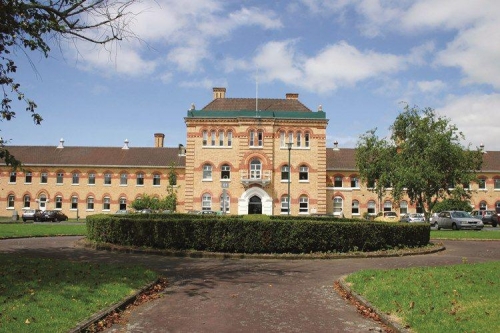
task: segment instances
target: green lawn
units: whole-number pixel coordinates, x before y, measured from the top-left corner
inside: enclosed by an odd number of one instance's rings
[[[437,333],[460,332],[497,332],[500,325],[500,316],[498,316],[498,301],[500,297],[500,283],[499,278],[500,262],[495,262],[476,264],[467,264],[464,257],[464,263],[459,265],[431,268],[414,268],[390,270],[369,270],[357,272],[347,277],[347,282],[352,284],[351,288],[366,299],[376,308],[382,312],[394,318],[398,318],[402,326],[408,326],[414,332],[424,333],[429,332]]]
[[[431,230],[430,238],[435,239],[489,239],[500,240],[500,230],[496,230],[496,227],[493,231],[487,230],[476,231],[464,230],[457,230],[459,231],[451,230]]]
[[[86,235],[87,232],[85,224],[77,223],[74,224],[58,223],[0,223],[0,238],[25,237],[50,236],[73,235]]]

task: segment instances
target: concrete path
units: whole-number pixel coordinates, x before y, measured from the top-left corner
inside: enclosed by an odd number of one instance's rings
[[[385,269],[405,267],[459,264],[465,260],[470,263],[500,260],[500,241],[445,241],[446,250],[435,254],[390,258],[319,260],[205,259],[165,257],[157,255],[135,254],[92,250],[79,247],[75,242],[82,237],[58,237],[54,238],[13,239],[0,241],[0,252],[21,253],[34,256],[103,262],[142,265],[161,272],[168,280],[170,284],[164,297],[145,304],[132,311],[128,322],[125,326],[115,325],[106,332],[312,332],[378,332],[384,330],[380,325],[359,315],[354,307],[343,300],[333,289],[333,283],[344,275],[366,268]]]

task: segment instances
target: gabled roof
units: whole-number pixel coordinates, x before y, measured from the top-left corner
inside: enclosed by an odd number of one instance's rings
[[[297,99],[267,99],[237,98],[217,98],[212,101],[201,110],[204,111],[249,111],[257,109],[261,111],[283,111],[306,112],[313,112]]]
[[[357,170],[355,157],[356,149],[352,148],[343,148],[336,150],[331,148],[327,148],[327,170],[345,170],[347,171],[351,170],[353,171]],[[500,175],[500,151],[489,151],[483,154],[483,162],[481,170],[483,172],[498,172]]]
[[[25,166],[90,166],[97,167],[104,166],[131,167],[169,167],[173,165],[177,167],[185,167],[185,156],[178,156],[179,148],[155,147],[132,147],[127,149],[123,149],[119,147],[87,147],[69,146],[62,148],[58,148],[54,146],[9,146],[5,148]]]

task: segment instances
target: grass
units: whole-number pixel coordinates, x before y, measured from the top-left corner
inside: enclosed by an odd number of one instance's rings
[[[73,235],[86,235],[87,232],[85,224],[51,224],[42,223],[44,224],[22,223],[0,223],[0,239],[4,238],[23,237],[55,236],[59,236],[64,235],[68,236]]]
[[[477,240],[483,239],[487,239],[500,240],[500,231],[487,231],[483,230],[481,231],[459,230],[458,231],[452,230],[431,230],[430,238],[435,239],[458,239],[456,240],[465,239],[479,239]]]
[[[475,264],[467,264],[465,257],[462,264],[453,266],[416,268],[389,270],[368,270],[355,273],[347,277],[346,282],[352,283],[351,288],[368,300],[376,308],[392,317],[397,318],[402,326],[408,326],[413,332],[497,332],[500,325],[500,316],[497,315],[500,296],[500,283],[497,275],[500,270],[500,262],[494,262]]]
[[[157,274],[144,268],[135,266],[122,266],[48,259],[32,258],[16,255],[0,253],[0,307],[0,332],[66,332],[73,328],[80,322],[94,314],[122,300],[147,284],[152,282],[157,278]]]

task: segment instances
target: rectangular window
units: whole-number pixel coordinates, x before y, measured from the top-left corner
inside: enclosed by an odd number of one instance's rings
[[[223,131],[219,131],[219,146],[224,146],[224,133]]]
[[[126,173],[122,173],[121,175],[120,173],[120,185],[127,185],[128,179],[128,175]]]
[[[29,208],[30,206],[30,197],[29,195],[25,195],[24,198],[23,203],[24,201],[24,203],[23,207],[25,208]]]
[[[479,189],[486,189],[486,180],[484,179],[479,179],[478,181]]]
[[[29,184],[32,183],[32,173],[30,172],[26,172],[25,177],[25,183]]]
[[[343,187],[343,183],[342,176],[338,176],[334,177],[334,187]]]
[[[64,174],[62,173],[57,173],[56,179],[56,183],[58,184],[62,184],[63,182]]]
[[[305,147],[309,147],[310,146],[309,137],[309,133],[306,132],[304,136],[304,141]]]
[[[500,189],[500,179],[495,179],[494,182],[494,188],[496,189]]]
[[[301,132],[298,132],[297,134],[297,138],[296,145],[297,147],[301,147],[302,138],[301,137]]]
[[[286,147],[285,142],[285,132],[281,131],[280,134],[280,147],[284,148]]]
[[[110,210],[110,198],[108,197],[104,197],[103,202],[103,210]]]
[[[230,130],[227,135],[228,139],[227,137],[228,141],[228,146],[231,147],[232,145],[232,133]]]
[[[211,146],[215,146],[216,144],[216,133],[215,131],[211,131]]]
[[[94,198],[92,197],[88,197],[87,200],[87,210],[94,210]]]
[[[159,186],[160,184],[161,176],[158,174],[154,174],[153,177],[153,185],[155,186]]]
[[[16,183],[16,172],[11,172],[10,174],[9,183]]]
[[[281,199],[281,213],[288,213],[288,206],[289,208],[288,201],[288,196],[283,196]]]
[[[72,184],[79,184],[79,174],[77,173],[73,173],[72,178]]]
[[[137,173],[136,184],[136,185],[141,186],[145,185],[144,184],[144,174],[140,173],[138,175]]]
[[[78,209],[78,197],[76,196],[72,196],[71,199],[71,209],[75,210]]]
[[[104,185],[111,185],[111,181],[112,177],[110,173],[106,173],[105,175],[104,173]]]
[[[359,188],[359,179],[355,177],[352,177],[351,180],[351,187],[354,188]]]
[[[303,181],[307,181],[308,179],[308,167],[306,166],[301,166],[299,169],[299,180]]]
[[[208,135],[207,131],[203,131],[202,135],[203,139],[202,144],[203,146],[207,146]]]
[[[48,174],[46,172],[42,172],[40,175],[40,183],[42,184],[46,184],[48,181]]]
[[[354,215],[359,215],[359,202],[355,200],[355,201],[352,202],[352,208],[351,213]]]
[[[7,203],[7,207],[10,208],[14,208],[15,199],[14,195],[9,195],[8,198]]]
[[[96,178],[95,173],[89,173],[88,176],[88,184],[91,185],[95,185],[95,180]]]
[[[293,143],[293,134],[294,133],[290,132],[288,134],[288,143]]]
[[[254,131],[250,131],[249,136],[249,146],[254,146],[255,144],[255,133]]]
[[[308,197],[302,196],[299,199],[299,213],[308,213]]]
[[[202,210],[211,210],[211,198],[210,194],[204,194],[202,198]]]
[[[55,199],[55,208],[58,209],[62,209],[62,198],[61,196],[57,196]]]
[[[212,166],[210,165],[204,165],[203,168],[203,179],[206,180],[211,180],[212,178]]]
[[[228,165],[223,165],[221,168],[221,179],[229,180],[230,178],[230,166]]]
[[[376,212],[375,208],[376,206],[374,201],[369,201],[367,205],[367,210],[368,214],[374,215]]]
[[[281,172],[281,180],[283,180],[288,181],[289,179],[289,167],[290,166],[286,165],[282,167]]]
[[[262,131],[258,131],[257,134],[257,136],[258,142],[257,142],[259,147],[262,147],[263,145],[263,133]]]

